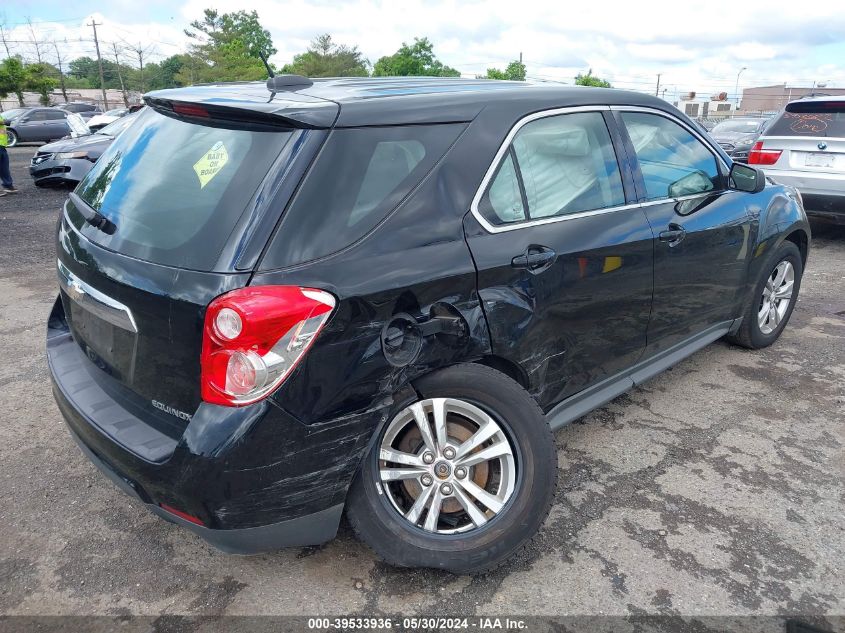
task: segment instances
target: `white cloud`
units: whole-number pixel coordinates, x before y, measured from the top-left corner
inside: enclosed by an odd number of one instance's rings
[[[179,52],[186,44],[182,29],[208,6],[223,12],[255,8],[279,51],[272,61],[282,65],[304,50],[314,36],[328,31],[340,43],[358,46],[372,63],[415,36],[428,36],[435,44],[435,53],[446,63],[469,75],[483,72],[490,66],[502,67],[522,53],[531,78],[571,81],[576,73],[592,68],[595,74],[609,78],[617,87],[651,91],[660,72],[662,86],[673,92],[733,92],[738,70],[745,65],[741,86],[828,80],[830,85],[845,86],[845,14],[838,0],[815,0],[811,11],[788,0],[736,2],[724,0],[705,2],[652,2],[625,0],[572,3],[555,1],[471,0],[345,0],[244,0],[234,4],[229,0],[182,0],[167,8],[168,18],[159,23],[132,18],[142,14],[131,0],[114,0],[111,9],[101,9],[100,37],[105,41],[154,42],[159,57]],[[90,28],[81,23],[38,24],[56,39],[68,41],[69,56],[93,53]],[[27,27],[16,26],[13,39],[28,40]],[[146,0],[161,14],[163,0]]]

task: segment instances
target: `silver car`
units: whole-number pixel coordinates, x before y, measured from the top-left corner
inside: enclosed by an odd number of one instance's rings
[[[748,164],[762,167],[767,175],[777,182],[795,187],[802,195],[807,215],[825,216],[840,222],[845,222],[845,98],[838,96],[808,98],[789,103],[784,110],[766,129],[749,153]]]

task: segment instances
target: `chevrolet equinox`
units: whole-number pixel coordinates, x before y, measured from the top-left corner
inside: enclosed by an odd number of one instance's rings
[[[201,86],[150,93],[138,118],[105,152],[66,202],[57,226],[57,265],[60,293],[48,320],[47,351],[56,401],[82,451],[117,485],[159,515],[228,552],[246,553],[323,543],[335,536],[343,511],[360,537],[389,563],[475,573],[500,565],[526,545],[550,512],[557,472],[553,432],[721,337],[751,349],[769,346],[781,335],[797,299],[811,236],[799,193],[730,158],[680,112],[659,98],[624,91],[482,80],[408,78],[315,80],[286,74],[264,82]]]

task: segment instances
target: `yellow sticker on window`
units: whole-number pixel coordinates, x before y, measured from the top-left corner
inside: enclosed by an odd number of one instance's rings
[[[228,161],[228,154],[223,142],[217,142],[202,158],[193,165],[194,170],[198,177],[202,189],[221,171]]]

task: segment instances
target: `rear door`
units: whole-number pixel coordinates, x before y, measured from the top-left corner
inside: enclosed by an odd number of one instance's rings
[[[242,119],[233,123],[216,115],[197,120],[162,114],[148,107],[108,148],[76,190],[65,207],[58,234],[58,265],[64,314],[74,338],[91,363],[91,373],[141,407],[192,414],[200,403],[200,358],[204,312],[212,298],[247,284],[254,261],[244,264],[243,253],[253,248],[250,237],[263,221],[276,222],[266,215],[280,211],[274,193],[285,188],[281,174],[290,173],[299,160],[309,161],[323,140],[325,132],[264,124],[256,129]],[[255,238],[263,248],[270,229]]]
[[[630,203],[633,190],[628,172],[616,158],[625,151],[611,141],[614,124],[607,109],[589,107],[550,111],[526,117],[513,129],[498,154],[473,203],[472,214],[465,221],[467,240],[478,270],[478,286],[490,330],[494,353],[519,365],[527,374],[530,389],[545,410],[575,393],[635,363],[644,351],[652,294],[653,235],[643,211]]]
[[[648,333],[648,356],[734,318],[745,282],[750,254],[752,219],[746,210],[750,194],[727,189],[726,167],[712,148],[696,133],[677,119],[663,112],[641,108],[621,109],[615,113],[622,130],[626,130],[629,152],[635,159],[635,179],[644,210],[655,233],[654,256],[654,299]]]

